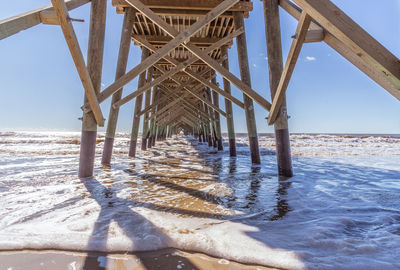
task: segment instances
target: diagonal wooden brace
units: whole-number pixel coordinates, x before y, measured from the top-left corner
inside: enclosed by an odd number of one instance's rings
[[[96,94],[93,84],[88,71],[76,36],[71,22],[70,22],[68,14],[68,10],[64,1],[65,0],[51,0],[56,14],[59,19],[60,23],[63,33],[76,67],[85,91],[90,107],[93,112],[96,121],[98,126],[104,126],[104,121],[103,117]]]
[[[133,92],[114,104],[113,105],[114,108],[117,108],[121,106],[139,95],[144,92],[148,90],[148,89],[157,85],[166,79],[171,77],[178,72],[184,70],[184,68],[188,66],[198,60],[198,58],[194,56],[182,63],[178,62],[174,59],[168,56],[162,57],[176,66],[176,67],[165,73],[151,82],[147,84]],[[232,38],[241,33],[243,33],[243,29],[239,29],[227,37],[222,39],[205,49],[205,53],[207,54],[220,47],[231,40]],[[148,41],[141,39],[137,39],[141,44],[150,50],[156,53],[158,50],[152,45]]]
[[[297,28],[296,33],[289,52],[284,69],[281,76],[273,101],[272,107],[268,119],[268,124],[271,125],[274,123],[277,117],[289,83],[294,69],[299,55],[307,33],[309,27],[312,19],[306,12],[302,12]]]
[[[220,15],[230,8],[240,0],[226,0],[203,16],[195,23],[189,27],[189,28],[173,37],[173,39],[142,62],[117,80],[101,92],[98,96],[99,103],[103,101],[117,91],[132,80],[137,76],[152,66],[158,61],[166,55],[173,49],[190,39],[190,37],[194,35],[203,27],[212,21]],[[137,0],[127,0],[127,2],[135,8],[139,10],[138,6],[145,6],[141,1]],[[152,12],[152,15],[163,21],[159,16]],[[83,108],[84,112],[89,108],[85,105]]]
[[[210,57],[210,56],[195,45],[190,42],[187,42],[182,45],[205,63],[213,69],[219,73],[227,80],[237,87],[246,95],[257,103],[264,108],[269,111],[271,107],[271,104],[255,91],[250,87],[238,78],[228,70],[218,64],[218,62]],[[173,38],[179,34],[177,30],[168,24],[157,15],[138,0],[126,0],[129,2],[135,2],[134,7],[162,29]],[[226,0],[222,3],[229,1]]]

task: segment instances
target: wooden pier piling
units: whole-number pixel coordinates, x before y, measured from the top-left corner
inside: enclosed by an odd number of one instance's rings
[[[286,103],[286,92],[302,47],[309,42],[324,42],[348,60],[397,99],[400,100],[400,78],[399,59],[365,31],[330,0],[262,0],[268,57],[271,103],[251,87],[251,82],[244,21],[253,7],[251,0],[187,0],[177,1],[139,0],[112,0],[118,13],[124,13],[117,67],[113,83],[100,92],[102,69],[107,0],[51,0],[52,5],[0,20],[0,40],[39,24],[56,25],[60,26],[80,79],[85,95],[83,110],[79,168],[77,173],[81,177],[93,177],[96,143],[97,127],[105,124],[100,104],[112,96],[101,164],[110,166],[119,111],[119,107],[136,97],[129,155],[135,157],[140,117],[144,118],[141,146],[143,150],[154,146],[156,141],[161,141],[181,133],[193,136],[202,142],[222,150],[221,116],[226,117],[230,156],[236,156],[235,135],[232,102],[245,111],[252,163],[260,163],[257,129],[253,101],[268,112],[268,125],[274,125],[279,176],[288,177],[293,176]],[[86,64],[77,39],[69,12],[91,1],[89,40]],[[279,6],[299,22],[285,64],[283,65],[279,16]],[[229,71],[228,48],[236,37],[241,80]],[[126,72],[128,56],[131,40],[142,49],[142,62]],[[139,76],[138,89],[122,98],[122,87]],[[231,94],[231,83],[243,93],[243,102]],[[223,77],[224,89],[220,88],[215,79],[217,73]],[[219,94],[225,98],[225,112],[219,107]],[[143,95],[145,95],[145,103],[142,111]],[[149,76],[146,83],[146,71]]]
[[[124,19],[121,32],[121,38],[116,71],[115,80],[117,80],[125,74],[127,65],[128,57],[130,49],[131,41],[131,35],[135,19],[136,11],[132,8],[127,8],[124,15]],[[115,108],[111,105],[110,109],[105,138],[102,157],[102,165],[110,166],[111,160],[114,141],[119,112],[119,107]],[[122,88],[113,94],[111,104],[114,104],[120,100],[122,96]]]
[[[140,95],[136,97],[134,113],[132,127],[130,144],[129,149],[129,154],[128,152],[129,157],[135,157],[136,155],[136,149],[138,134],[139,134],[140,116],[138,116],[138,114],[141,110],[143,97],[143,94],[140,94]],[[139,75],[138,86],[138,88],[142,87],[146,82],[146,70]],[[142,53],[141,62],[145,61],[145,60],[149,55],[149,51],[147,48],[143,47],[142,49]]]
[[[143,151],[147,150],[147,142],[149,135],[149,124],[148,117],[149,119],[149,114],[150,113],[146,112],[143,117],[142,137],[142,143],[141,148]],[[145,108],[150,106],[151,98],[151,88],[145,92]],[[149,69],[147,75],[147,83],[152,81],[152,69]]]
[[[87,61],[87,67],[95,93],[100,93],[102,71],[104,44],[106,13],[106,2],[101,0],[92,0],[91,5],[91,15],[89,33],[89,39]],[[97,123],[95,118],[93,112],[83,113],[82,122],[80,153],[78,176],[82,178],[92,177],[93,175],[95,155],[97,132]],[[87,99],[85,94],[84,104],[87,100]]]
[[[272,98],[273,100],[282,74],[283,66],[282,52],[279,9],[278,1],[274,0],[263,0],[264,9],[265,27],[267,47],[267,52],[269,67],[269,75],[270,89]],[[276,152],[278,167],[278,172],[279,176],[289,177],[293,176],[290,146],[287,110],[285,96],[284,98],[277,119],[274,124],[276,147]]]
[[[232,107],[232,103],[229,99],[225,98],[225,111],[227,116],[226,117],[228,136],[229,148],[230,156],[234,157],[235,155],[236,157],[236,143],[234,127],[234,120]],[[222,57],[225,57],[225,59],[222,63],[222,65],[225,69],[229,70],[229,66],[228,49],[227,45],[223,45],[221,48],[221,53]],[[224,91],[230,95],[231,95],[231,86],[229,81],[224,78],[223,80],[224,90]]]
[[[253,100],[245,94],[243,94],[244,103],[246,118],[247,129],[252,163],[256,164],[260,164],[260,155],[259,150],[258,137],[256,125]],[[237,37],[237,51],[242,81],[247,85],[251,87],[251,81],[249,65],[248,60],[247,49],[246,36],[244,31],[242,34]],[[244,19],[243,12],[234,12],[233,14],[235,29],[244,28]]]
[[[216,111],[214,109],[214,113],[216,138],[217,147],[218,151],[222,151],[223,149],[223,144],[221,128],[220,121],[220,114]],[[212,90],[213,101],[213,105],[217,107],[219,107],[219,96],[217,92],[213,91]],[[217,83],[215,76],[212,80],[212,83],[217,84]]]

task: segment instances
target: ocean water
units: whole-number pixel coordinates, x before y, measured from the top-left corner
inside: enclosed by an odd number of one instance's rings
[[[295,177],[279,181],[277,174],[274,138],[270,136],[259,136],[262,165],[251,166],[247,137],[237,136],[238,156],[230,159],[227,143],[222,153],[189,137],[174,137],[162,142],[157,142],[156,147],[145,152],[138,149],[137,158],[127,158],[129,135],[121,133],[116,140],[112,168],[101,168],[100,159],[103,141],[102,133],[98,138],[95,177],[91,179],[80,179],[76,176],[79,151],[79,132],[0,132],[0,250],[31,249],[54,249],[113,252],[156,250],[168,247],[204,253],[224,259],[224,263],[230,260],[287,269],[400,269],[400,152],[400,138],[392,136],[360,135],[318,135],[296,134],[291,139]]]

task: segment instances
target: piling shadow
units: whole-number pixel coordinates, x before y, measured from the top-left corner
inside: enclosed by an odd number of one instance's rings
[[[119,226],[130,239],[133,245],[137,244],[136,236],[137,232],[133,226],[138,225],[144,226],[148,232],[163,236],[160,240],[164,243],[173,243],[158,227],[129,207],[144,206],[150,209],[154,209],[164,211],[171,209],[163,209],[151,203],[137,203],[133,201],[118,198],[111,187],[106,187],[95,178],[81,179],[87,190],[90,194],[91,198],[95,199],[101,208],[99,215],[97,219],[88,244],[88,249],[91,250],[87,254],[84,264],[83,269],[106,269],[108,252],[104,252],[101,260],[99,260],[99,250],[107,251],[107,237],[111,222],[116,222]],[[157,267],[157,263],[149,260],[148,256],[144,256],[139,252],[135,254],[146,269],[176,269],[176,266],[168,266],[164,265]],[[179,257],[179,260],[185,265],[185,269],[198,269],[189,260],[183,257]],[[195,215],[199,213],[190,213],[186,211],[186,214],[191,214]]]
[[[161,242],[173,247],[172,240],[162,232],[162,230],[144,217],[132,210],[135,207],[143,207],[162,212],[174,213],[185,216],[208,218],[219,220],[235,220],[246,217],[247,213],[235,216],[229,215],[223,215],[164,206],[146,202],[141,202],[129,199],[129,200],[118,198],[115,191],[112,186],[108,187],[94,178],[81,180],[92,198],[98,203],[101,208],[89,241],[88,246],[89,251],[85,260],[84,269],[105,269],[104,267],[107,263],[107,254],[106,252],[100,262],[98,258],[99,250],[107,251],[107,237],[111,223],[115,221],[135,246],[137,240],[136,236],[137,230],[131,226],[140,224],[145,227],[149,231],[162,236]],[[145,173],[138,173],[133,169],[126,169],[125,172],[138,179],[142,179],[150,182],[153,184],[162,186],[217,205],[223,205],[228,208],[234,204],[230,203],[237,200],[234,194],[226,196],[223,198],[201,191],[163,180],[163,176],[152,174],[148,168]],[[209,171],[196,169],[168,162],[164,162],[141,157],[142,158],[136,158],[149,163],[193,171],[202,174],[211,174],[216,175],[215,179],[203,178],[194,178],[198,181],[207,181],[218,182],[220,173],[222,172],[223,162],[222,158],[218,157],[204,161],[204,165],[212,169]],[[259,184],[260,179],[256,177],[260,170],[259,167],[254,167],[249,175],[251,181],[249,194],[247,197],[249,204],[246,208],[251,208],[252,202],[257,199]],[[147,269],[167,269],[165,265],[160,268],[153,268],[156,266],[147,258],[141,257],[140,252],[135,254]],[[198,269],[187,259],[180,257],[180,261],[184,263],[186,269]],[[236,170],[236,160],[234,159],[229,162],[229,172],[234,174]],[[289,208],[285,208],[278,211],[279,217],[283,217]],[[182,180],[188,180],[189,178],[174,176],[168,176],[168,178]],[[283,187],[279,192],[285,192]],[[279,202],[276,207],[280,209]]]
[[[240,222],[241,217],[246,219],[254,206],[264,204],[260,199],[261,185],[264,180],[260,166],[251,166],[248,172],[241,172],[239,168],[241,165],[236,158],[222,158],[219,154],[211,158],[204,158],[204,165],[212,169],[209,171],[191,168],[181,164],[165,162],[158,160],[152,160],[148,158],[138,158],[139,160],[160,166],[169,166],[215,176],[215,180],[198,178],[197,181],[210,181],[227,183],[231,180],[238,181],[237,174],[246,179],[247,186],[246,203],[240,210],[246,209],[250,210],[242,215],[233,216],[212,214],[158,205],[151,203],[118,198],[112,187],[107,187],[95,179],[83,179],[86,188],[101,207],[101,210],[90,239],[89,246],[92,250],[106,249],[108,227],[114,220],[122,229],[135,245],[135,230],[130,227],[138,223],[145,224],[146,228],[162,236],[164,243],[173,243],[157,226],[131,209],[131,207],[143,207],[162,212],[176,213],[184,216],[205,217],[220,220],[230,220]],[[165,180],[166,176],[155,174],[148,165],[146,169],[141,168],[144,172],[137,172],[132,169],[126,169],[125,172],[136,179],[140,179],[150,182],[155,185],[165,187],[214,204],[221,205],[227,208],[235,210],[235,205],[239,199],[235,193],[221,197],[214,195]],[[341,164],[334,162],[324,162],[321,166],[328,168],[340,168],[346,173],[342,175],[340,171],[325,172],[327,177],[338,178],[342,181],[354,182],[354,176],[359,177],[358,181],[364,183],[373,178],[391,177],[398,179],[399,172],[388,170],[384,172],[380,169],[372,169],[367,167]],[[293,183],[292,179],[281,179],[276,186],[276,190],[272,191],[274,200],[272,210],[268,214],[264,214],[263,219],[267,222],[277,221],[286,217],[289,212],[293,210],[287,198],[288,192]],[[256,241],[260,241],[272,248],[286,248],[277,243],[273,243],[267,239],[260,240],[260,236],[253,232],[246,232],[248,236]],[[99,262],[92,260],[97,252],[89,252],[85,265],[93,269],[103,269],[91,267]],[[307,173],[311,168],[297,167],[297,174]],[[167,178],[185,181],[191,178],[175,175]],[[155,269],[153,264],[143,259],[143,264],[148,269]],[[197,269],[190,261],[180,258],[188,266]],[[200,152],[198,158],[209,157],[213,155],[208,153],[203,156]],[[264,152],[268,154],[272,151],[265,148]],[[167,158],[177,158],[168,153]],[[273,181],[277,180],[278,176],[274,174]],[[205,149],[197,147],[199,152]],[[298,231],[303,230],[299,224]],[[196,143],[192,142],[192,146],[196,147]],[[262,164],[263,167],[269,164]]]

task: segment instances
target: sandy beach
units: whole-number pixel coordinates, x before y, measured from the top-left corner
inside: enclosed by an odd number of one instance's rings
[[[262,165],[252,167],[246,137],[237,137],[238,156],[230,159],[227,146],[222,153],[189,137],[175,137],[157,143],[156,147],[145,152],[139,150],[135,160],[125,156],[130,135],[121,134],[116,144],[112,168],[97,166],[94,179],[80,179],[76,177],[76,170],[79,146],[79,133],[28,133],[6,133],[1,135],[0,192],[0,225],[1,269],[79,269],[90,262],[90,268],[136,269],[266,269],[270,267],[280,269],[351,269],[398,269],[399,226],[399,138],[386,136],[291,135],[296,176],[287,180],[279,180],[275,169],[274,140],[271,136],[260,136]],[[97,148],[102,149],[101,135]]]
[[[148,252],[143,252],[132,254],[109,254],[97,252],[92,252],[88,253],[68,251],[47,250],[39,251],[30,250],[12,251],[4,251],[0,252],[0,268],[10,270],[28,269],[33,270],[68,269],[74,270],[78,269],[109,270],[145,270],[152,269],[173,270],[177,269],[186,270],[192,270],[196,269],[203,270],[209,269],[222,270],[272,270],[277,268],[269,268],[262,266],[246,265],[224,259],[215,258],[204,254],[187,252],[174,249],[165,249],[163,250]]]

